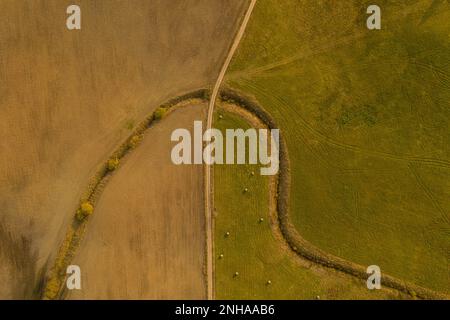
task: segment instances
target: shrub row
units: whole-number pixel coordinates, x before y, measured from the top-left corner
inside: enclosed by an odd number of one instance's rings
[[[277,184],[277,212],[280,229],[285,240],[293,251],[304,258],[326,267],[341,271],[364,280],[366,280],[368,276],[364,267],[355,263],[348,261],[325,252],[321,250],[304,239],[290,221],[289,210],[290,184],[290,166],[288,152],[286,143],[280,129],[280,167]],[[229,88],[223,88],[220,94],[221,100],[230,103],[234,104],[247,110],[256,116],[267,125],[269,129],[279,129],[271,115],[263,109],[256,100],[236,90]],[[423,299],[449,299],[444,295],[414,284],[408,283],[385,274],[382,277],[382,284],[386,286],[400,291],[409,295]]]
[[[79,245],[88,221],[89,216],[93,214],[98,197],[108,181],[108,177],[111,176],[118,167],[122,158],[139,145],[143,139],[145,131],[152,125],[154,121],[162,119],[167,112],[174,106],[184,101],[192,99],[198,99],[207,100],[209,94],[207,89],[203,89],[194,91],[170,100],[160,106],[151,115],[147,117],[138,125],[130,136],[116,149],[108,160],[101,166],[96,174],[90,181],[86,189],[81,198],[80,205],[76,211],[74,219],[56,256],[54,264],[49,273],[46,279],[42,299],[56,299],[62,294],[66,275],[66,270],[72,259]]]
[[[200,89],[172,99],[162,105],[153,113],[137,126],[135,130],[125,142],[119,146],[106,163],[102,165],[87,187],[75,216],[75,220],[68,232],[56,258],[55,263],[46,282],[43,298],[55,300],[61,293],[66,275],[66,269],[72,259],[79,244],[88,220],[86,218],[93,213],[96,201],[101,191],[107,183],[107,179],[117,168],[122,158],[139,145],[143,138],[144,133],[152,124],[156,120],[162,119],[165,114],[174,106],[189,99],[197,99],[208,100],[210,92],[206,89]],[[281,133],[280,136],[280,168],[277,185],[277,207],[279,224],[282,234],[292,250],[303,257],[326,267],[333,268],[365,280],[367,276],[365,269],[361,266],[324,252],[302,238],[290,221],[289,214],[290,179],[290,169],[289,158],[286,143]],[[245,109],[255,115],[271,129],[278,128],[273,118],[255,100],[235,90],[227,88],[221,91],[220,96],[221,100],[232,103]],[[383,285],[396,289],[415,297],[427,299],[445,299],[446,297],[433,291],[408,283],[387,275],[383,275]]]

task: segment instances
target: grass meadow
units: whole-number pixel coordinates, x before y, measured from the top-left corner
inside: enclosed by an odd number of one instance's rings
[[[436,0],[377,1],[382,11],[382,29],[371,31],[366,28],[366,10],[371,1],[293,1],[260,0],[257,4],[245,36],[228,72],[225,84],[255,98],[276,120],[287,142],[291,166],[290,216],[293,223],[304,238],[327,252],[362,265],[379,265],[382,272],[445,293],[450,293],[450,143],[450,7],[448,2]],[[263,177],[248,177],[250,168],[218,166],[216,170],[216,196],[219,213],[216,222],[217,251],[224,250],[226,259],[217,263],[219,289],[223,289],[223,299],[232,291],[246,296],[245,287],[263,297],[303,296],[318,291],[320,279],[310,275],[309,271],[297,268],[275,242],[266,224],[258,224],[258,218],[266,210],[267,191]],[[248,267],[242,267],[241,287],[234,289],[232,274],[242,260]],[[264,285],[267,278],[274,279],[274,285],[269,288]],[[251,193],[243,195],[241,190],[248,183]],[[232,231],[229,239],[221,238],[227,228]],[[243,125],[235,119],[228,125]],[[291,286],[277,287],[282,282]],[[302,282],[301,288],[294,285]]]
[[[275,230],[269,212],[269,181],[267,176],[260,176],[258,165],[215,165],[214,170],[215,198],[216,215],[215,220],[215,264],[216,298],[221,299],[314,299],[318,296],[322,299],[373,299],[400,298],[395,294],[383,291],[368,291],[364,282],[333,271],[315,267],[299,258],[287,249],[283,240]],[[215,115],[215,127],[222,130],[236,128],[248,129],[249,125],[237,115],[219,110]],[[244,192],[246,187],[249,192]]]

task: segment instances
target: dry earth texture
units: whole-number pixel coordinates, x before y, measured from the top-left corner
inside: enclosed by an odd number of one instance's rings
[[[99,165],[129,133],[129,129],[162,102],[169,98],[213,83],[232,40],[237,25],[246,7],[246,1],[196,0],[149,1],[137,0],[132,2],[111,0],[77,1],[82,10],[82,31],[68,31],[65,26],[67,2],[58,0],[2,0],[0,4],[2,23],[0,34],[0,132],[0,208],[0,298],[37,298],[41,276],[56,252],[79,201],[80,194]],[[129,222],[128,234],[138,237],[140,225]],[[129,292],[137,297],[149,291]],[[133,246],[140,246],[138,238],[131,241]],[[191,289],[201,296],[200,286]],[[92,295],[101,294],[93,290]]]
[[[179,166],[172,164],[170,155],[173,144],[170,140],[171,132],[178,128],[192,128],[194,120],[204,120],[206,113],[206,104],[185,106],[170,113],[164,120],[147,130],[141,145],[125,157],[121,165],[109,181],[98,201],[95,213],[90,220],[86,233],[73,263],[81,267],[83,283],[82,290],[71,291],[67,298],[76,299],[205,299],[206,290],[204,273],[205,251],[203,184],[203,169],[201,165]]]

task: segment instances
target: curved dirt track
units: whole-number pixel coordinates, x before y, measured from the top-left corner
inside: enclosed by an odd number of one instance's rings
[[[70,291],[66,298],[73,299],[206,299],[206,292],[204,271],[205,253],[203,195],[203,182],[202,165],[174,165],[169,157],[174,144],[170,139],[172,131],[178,128],[192,128],[194,120],[204,120],[206,113],[206,103],[181,107],[173,111],[162,121],[146,131],[144,139],[139,147],[123,159],[121,166],[108,182],[98,201],[95,213],[90,220],[84,239],[72,264],[80,265],[82,273],[82,290]]]

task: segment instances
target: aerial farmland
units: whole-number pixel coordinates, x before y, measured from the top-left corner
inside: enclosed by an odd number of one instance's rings
[[[0,207],[0,300],[173,300],[177,301],[288,300],[448,300],[450,296],[450,2],[446,0],[377,1],[335,0],[132,0],[79,0],[72,3],[59,0],[1,0],[2,26],[0,33]],[[211,316],[212,308],[181,304],[173,311],[175,315]],[[269,312],[256,306],[251,312]]]

